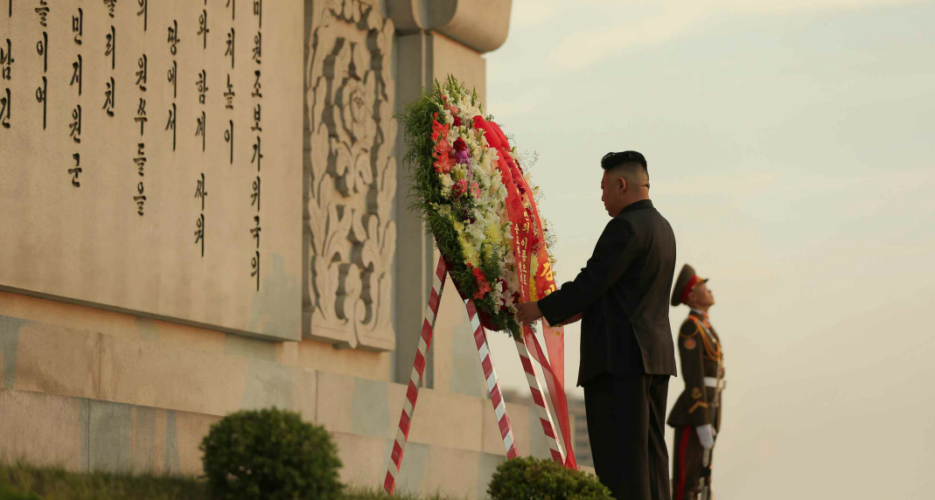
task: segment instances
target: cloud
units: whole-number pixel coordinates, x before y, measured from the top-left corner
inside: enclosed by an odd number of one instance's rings
[[[917,3],[919,0],[793,0],[771,1],[727,0],[670,0],[623,2],[607,0],[583,0],[571,7],[560,8],[552,1],[544,1],[541,7],[531,8],[528,0],[516,4],[515,16],[529,15],[534,19],[529,25],[520,21],[517,27],[544,29],[552,33],[566,33],[551,51],[549,62],[561,69],[574,70],[587,67],[615,55],[629,51],[642,50],[695,34],[711,26],[739,20],[804,13],[843,11],[889,7]],[[574,24],[582,28],[567,30]]]

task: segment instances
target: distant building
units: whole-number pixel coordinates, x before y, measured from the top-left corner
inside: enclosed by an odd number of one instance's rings
[[[586,414],[585,404],[583,399],[575,398],[570,398],[568,402],[569,408],[569,413],[572,420],[572,427],[573,431],[572,435],[573,447],[578,465],[594,466],[591,451]]]

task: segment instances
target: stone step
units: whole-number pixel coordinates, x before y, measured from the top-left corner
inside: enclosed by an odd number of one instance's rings
[[[200,444],[212,424],[221,419],[217,416],[80,398],[13,390],[0,390],[0,457],[6,464],[21,460],[36,466],[58,466],[77,472],[99,471],[161,474],[165,473],[198,476],[202,474]],[[505,458],[502,453],[488,453],[410,441],[406,449],[398,481],[399,491],[422,492],[437,492],[457,498],[484,498],[487,484],[495,469]],[[393,440],[389,438],[344,432],[332,432],[342,461],[341,480],[346,484],[376,488],[382,485]]]
[[[4,389],[59,396],[89,401],[151,408],[156,411],[218,418],[235,411],[273,406],[299,412],[306,421],[320,423],[331,432],[388,439],[395,438],[407,386],[281,364],[272,357],[252,357],[239,350],[208,350],[66,327],[0,315],[0,358]],[[410,435],[411,442],[454,449],[505,455],[490,400],[423,388],[418,399]],[[525,405],[507,404],[519,453],[547,457],[549,451],[535,412]]]

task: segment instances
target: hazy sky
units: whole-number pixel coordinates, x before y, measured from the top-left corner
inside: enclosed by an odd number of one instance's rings
[[[509,40],[488,56],[488,108],[522,149],[540,154],[532,176],[547,194],[541,208],[556,230],[559,281],[571,280],[586,261],[608,218],[600,201],[600,156],[609,151],[636,149],[648,157],[653,202],[674,227],[678,243],[678,268],[687,261],[711,280],[717,302],[711,317],[723,340],[728,379],[722,432],[716,453],[715,487],[718,499],[924,499],[935,497],[935,312],[935,2],[864,0],[675,0],[653,1],[585,0],[514,0]],[[512,345],[496,333],[491,348],[504,385],[522,387],[524,381]],[[567,383],[573,385],[577,375],[579,329],[567,328]],[[670,381],[670,407],[684,385],[679,377]],[[672,309],[673,330],[677,329],[688,310]]]

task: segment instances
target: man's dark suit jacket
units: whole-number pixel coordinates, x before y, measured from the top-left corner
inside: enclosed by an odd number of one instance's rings
[[[582,312],[580,369],[577,384],[582,385],[605,373],[621,376],[641,374],[658,375],[676,375],[676,367],[673,343],[669,320],[669,295],[673,280],[676,252],[675,237],[670,225],[654,207],[650,200],[643,200],[630,205],[608,223],[598,241],[592,256],[576,278],[548,296],[538,301],[538,306],[549,324],[557,325]]]

